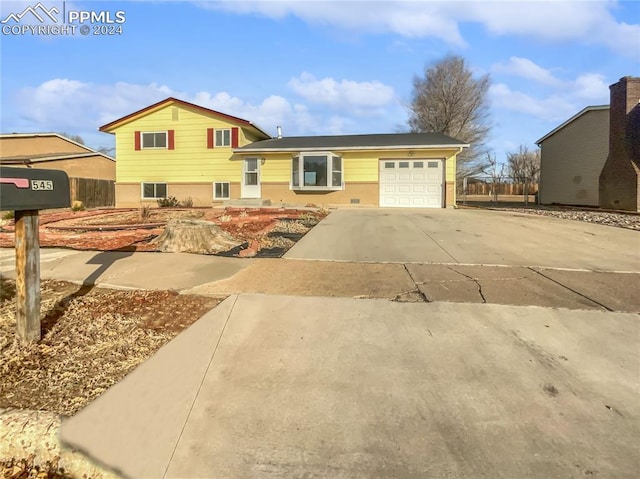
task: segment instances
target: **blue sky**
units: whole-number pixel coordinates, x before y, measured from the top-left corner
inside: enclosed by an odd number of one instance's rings
[[[426,66],[448,54],[462,55],[477,75],[490,74],[492,84],[489,94],[493,127],[489,144],[500,162],[521,144],[533,147],[536,140],[586,106],[609,103],[609,85],[626,75],[640,76],[640,1],[522,1],[409,2],[373,1],[333,2],[311,1],[164,2],[66,1],[65,11],[123,12],[122,35],[1,35],[1,103],[0,132],[62,131],[82,136],[91,147],[113,146],[113,136],[97,132],[99,126],[169,96],[173,96],[253,121],[275,136],[277,124],[282,126],[284,135],[382,133],[406,130],[413,77],[421,74]],[[38,2],[2,1],[0,8],[1,20]],[[63,9],[63,2],[42,0],[43,7]],[[39,24],[34,17],[25,16],[20,23]]]

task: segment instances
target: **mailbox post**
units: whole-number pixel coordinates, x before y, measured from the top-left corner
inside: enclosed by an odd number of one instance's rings
[[[16,317],[18,338],[24,341],[36,341],[41,339],[40,310],[40,263],[39,240],[39,209],[45,209],[70,207],[69,179],[65,172],[57,170],[0,167],[0,209],[15,211],[16,296],[17,306]]]

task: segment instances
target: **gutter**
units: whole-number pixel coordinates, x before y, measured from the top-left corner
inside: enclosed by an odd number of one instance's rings
[[[343,151],[360,151],[383,150],[388,150],[407,149],[411,150],[422,149],[440,149],[458,148],[460,153],[463,148],[470,148],[470,144],[445,145],[395,145],[373,146],[356,146],[346,147],[336,146],[330,147],[326,146],[308,147],[297,148],[293,147],[289,148],[238,148],[233,150],[234,153],[267,153],[290,152],[310,152],[322,150]]]

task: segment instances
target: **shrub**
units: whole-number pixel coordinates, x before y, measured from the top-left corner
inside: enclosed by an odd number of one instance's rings
[[[13,211],[6,211],[2,216],[3,219],[7,220],[14,219],[15,217],[15,212]]]
[[[143,205],[139,210],[139,218],[141,222],[144,222],[150,218],[151,214],[151,207],[148,205]]]
[[[193,200],[191,197],[187,197],[187,198],[180,201],[179,204],[180,206],[185,208],[189,208],[193,207]]]
[[[179,202],[174,196],[170,196],[166,198],[157,199],[157,203],[159,207],[175,207],[179,206]]]
[[[77,212],[75,211],[80,211],[85,210],[85,207],[82,201],[76,201],[78,200],[74,201],[71,207],[72,211]]]

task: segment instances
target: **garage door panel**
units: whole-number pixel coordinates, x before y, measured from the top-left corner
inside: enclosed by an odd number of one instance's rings
[[[399,160],[382,160],[379,167],[380,175],[380,205],[384,207],[432,207],[437,208],[442,207],[442,200],[444,188],[444,160],[407,160],[401,159]]]

